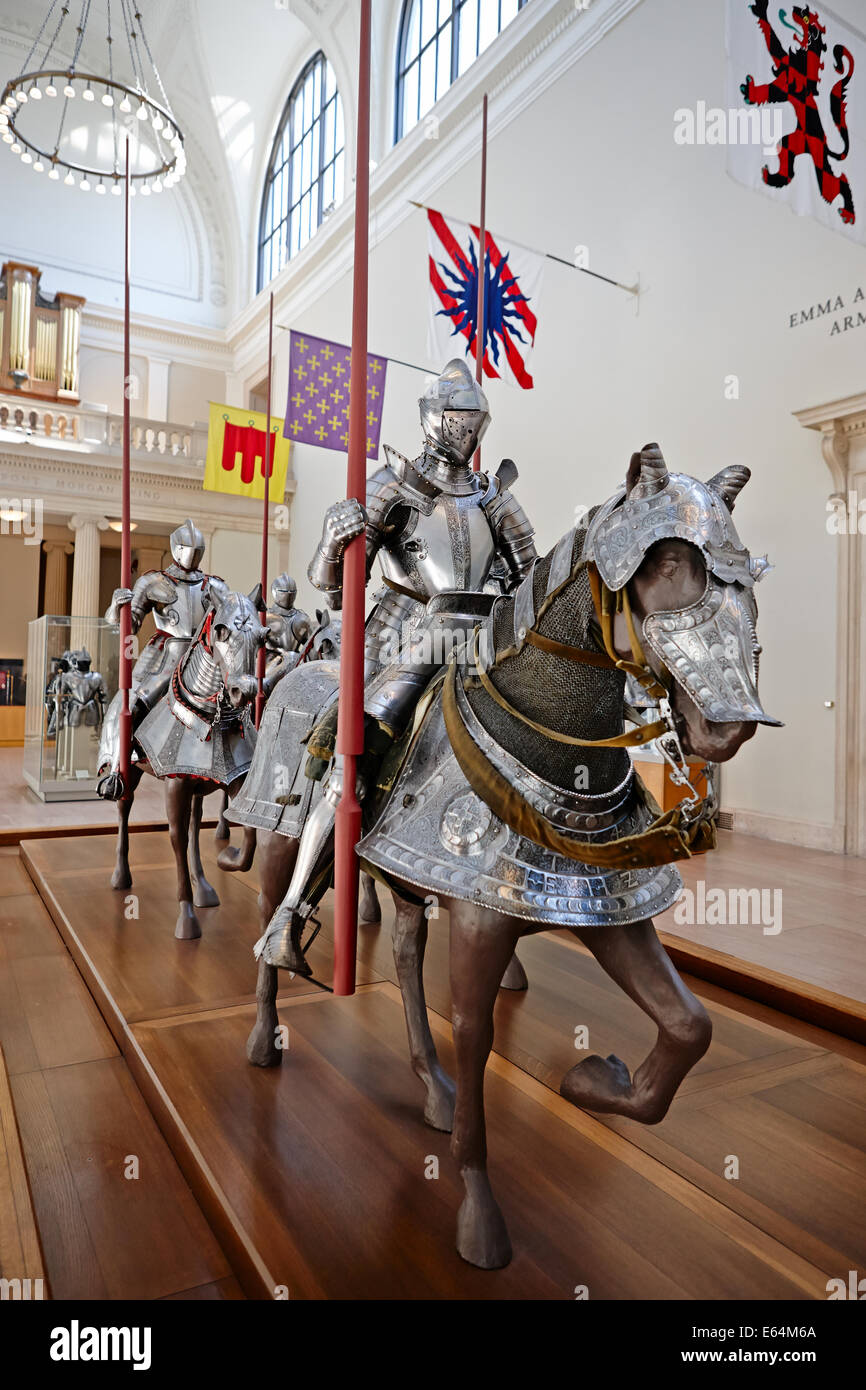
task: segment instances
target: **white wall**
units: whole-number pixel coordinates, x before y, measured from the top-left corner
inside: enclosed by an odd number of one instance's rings
[[[549,548],[569,523],[574,506],[602,501],[621,479],[631,452],[649,439],[659,439],[671,467],[707,477],[727,463],[746,462],[755,475],[736,507],[741,534],[754,553],[768,551],[776,568],[761,585],[762,694],[768,710],[786,721],[783,731],[762,729],[725,770],[725,805],[826,824],[833,820],[834,715],[823,702],[834,697],[835,547],[824,526],[830,482],[815,435],[800,428],[791,411],[862,390],[866,382],[866,328],[830,339],[826,320],[790,329],[789,314],[840,292],[848,301],[866,278],[863,249],[728,179],[723,147],[680,147],[673,141],[674,111],[702,99],[712,106],[725,104],[724,1],[646,0],[490,143],[488,224],[503,236],[568,257],[578,243],[590,246],[592,268],[630,283],[639,270],[644,291],[638,316],[628,296],[561,265],[547,267],[530,394],[492,383],[489,391],[494,419],[483,449],[488,467],[507,454],[520,465],[519,494],[536,524],[540,551]],[[370,261],[370,347],[376,351],[430,366],[426,354],[426,234],[423,214],[417,212],[374,247]],[[344,490],[344,457],[301,445],[293,451],[297,490],[290,561],[306,604],[315,602],[304,575],[323,509]],[[409,454],[419,443],[415,401],[423,381],[421,374],[390,368],[382,437]],[[345,273],[291,326],[346,341],[350,331],[351,276]],[[476,216],[478,168],[468,165],[426,196],[446,213]],[[287,334],[277,347],[277,393],[285,390],[288,366]],[[740,377],[740,399],[724,398],[729,373]],[[855,0],[836,0],[841,15],[856,19]]]

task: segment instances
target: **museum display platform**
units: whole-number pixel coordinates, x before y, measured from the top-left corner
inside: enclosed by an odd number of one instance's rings
[[[576,1029],[587,1029],[589,1050],[637,1062],[653,1043],[653,1027],[570,936],[548,932],[520,943],[529,991],[500,992],[486,1086],[491,1177],[511,1230],[515,1258],[508,1269],[487,1273],[464,1264],[453,1248],[461,1190],[445,1136],[423,1125],[422,1088],[410,1068],[390,946],[391,905],[383,900],[383,924],[359,928],[358,993],[339,1000],[312,981],[282,977],[278,1011],[290,1043],[281,1067],[265,1071],[248,1066],[243,1047],[254,1017],[257,876],[220,873],[211,836],[203,837],[206,867],[223,905],[199,912],[204,934],[198,941],[175,941],[174,860],[165,831],[133,835],[130,850],[138,917],[129,917],[130,897],[107,887],[115,839],[98,835],[26,841],[19,853],[246,1294],[257,1298],[362,1298],[573,1299],[584,1286],[590,1298],[825,1299],[827,1281],[866,1265],[866,1220],[859,1197],[866,1172],[866,1048],[706,982],[689,979],[714,1018],[714,1045],[685,1082],[665,1122],[652,1128],[578,1112],[556,1093],[561,1076],[576,1061]],[[433,1030],[445,1065],[452,1070],[446,920],[432,920],[425,977]],[[326,900],[322,931],[309,957],[319,982],[331,981],[330,919]],[[728,1176],[733,1155],[740,1175]]]

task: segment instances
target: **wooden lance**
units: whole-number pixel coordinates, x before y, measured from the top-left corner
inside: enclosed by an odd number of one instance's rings
[[[268,571],[270,482],[273,457],[273,445],[271,428],[273,348],[273,323],[274,297],[271,291],[269,301],[267,400],[267,414],[264,471],[261,565],[261,590],[262,596],[260,613],[262,625],[266,625]],[[260,726],[265,701],[264,684],[267,651],[263,642],[257,652],[256,673],[258,685],[254,710],[254,722],[257,730]]]
[[[482,114],[481,180],[480,199],[477,316],[476,341],[476,381],[483,386],[483,366],[486,338],[485,305],[486,277],[486,199],[487,163],[488,95],[483,95]],[[479,445],[475,452],[473,460],[473,470],[480,471],[481,464],[481,450]]]
[[[356,846],[361,834],[361,809],[356,790],[357,765],[364,746],[364,622],[366,571],[366,544],[363,532],[348,544],[343,556],[342,627],[337,752],[343,760],[343,788],[335,819],[334,994],[351,995],[355,988],[358,892],[358,865]],[[367,370],[371,0],[361,0],[354,229],[354,252],[349,431],[346,497],[366,504]]]
[[[124,200],[124,313],[123,372],[124,376],[121,492],[121,561],[120,584],[127,590],[132,588],[131,564],[130,436],[130,394],[132,388],[130,354],[130,142],[128,136],[125,145]],[[131,726],[130,699],[132,667],[131,638],[131,604],[121,605],[119,618],[120,636],[119,681],[122,697],[119,721],[119,754],[118,765],[123,787],[123,797],[128,800],[131,796],[130,784],[132,731]]]

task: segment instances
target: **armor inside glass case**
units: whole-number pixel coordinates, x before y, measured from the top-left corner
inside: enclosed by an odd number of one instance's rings
[[[104,619],[46,615],[29,623],[23,773],[26,782],[43,801],[96,799],[97,756],[104,715],[118,684],[119,626]]]

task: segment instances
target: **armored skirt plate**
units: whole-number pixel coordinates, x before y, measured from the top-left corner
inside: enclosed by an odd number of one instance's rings
[[[209,727],[192,715],[194,727],[183,721],[179,714],[190,712],[173,709],[170,697],[161,701],[145,718],[135,731],[134,738],[146,757],[156,777],[190,776],[213,781],[224,787],[229,787],[246,775],[252,762],[256,741],[256,731],[249,718],[237,719],[226,725]]]
[[[505,825],[470,789],[451,750],[439,699],[430,709],[387,804],[375,825],[358,846],[359,856],[369,864],[428,893],[469,901],[510,916],[541,923],[581,926],[629,924],[654,916],[669,908],[679,895],[683,882],[675,865],[637,869],[606,870],[553,854]],[[595,798],[573,794],[546,784],[506,755],[495,760],[533,805],[560,831],[577,839],[607,841],[638,833],[652,821],[652,814],[637,796],[633,776],[606,797]],[[489,757],[495,744],[483,748]]]
[[[337,697],[339,688],[339,662],[319,661],[297,666],[280,681],[265,706],[252,765],[243,787],[225,814],[230,822],[273,831],[288,837],[299,838],[309,811],[321,795],[322,783],[306,778],[307,741],[320,716]]]

